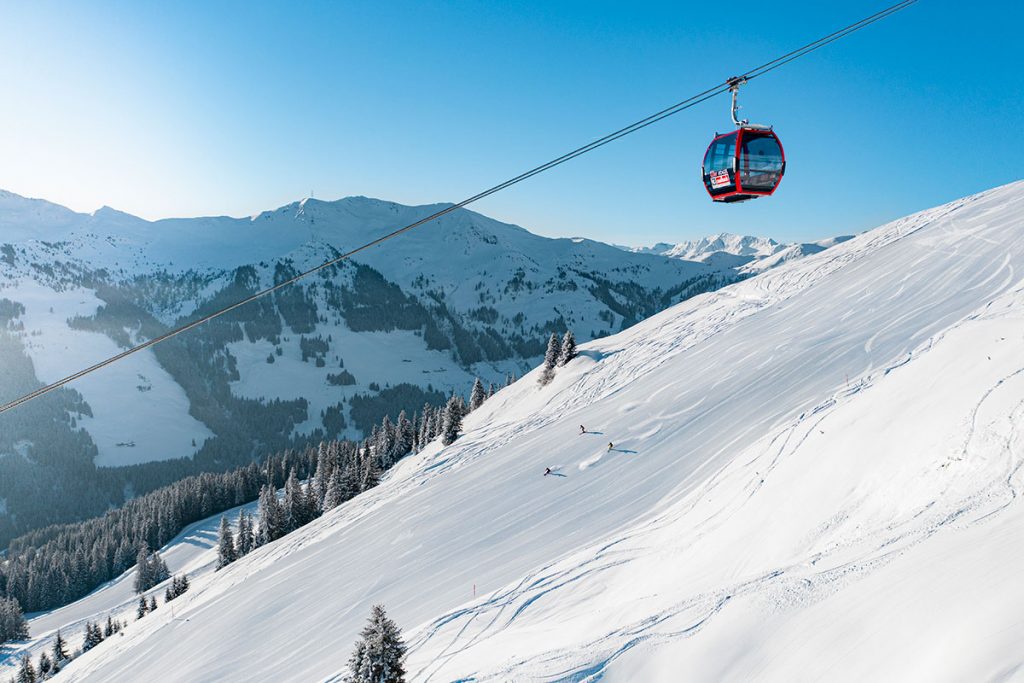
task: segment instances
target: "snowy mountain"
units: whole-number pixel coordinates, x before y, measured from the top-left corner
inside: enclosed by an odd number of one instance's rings
[[[675,244],[658,243],[650,247],[620,247],[630,252],[659,255],[707,264],[718,270],[725,272],[734,271],[743,275],[755,274],[776,266],[784,262],[819,252],[838,243],[848,240],[851,236],[842,236],[806,243],[782,244],[770,238],[738,235],[727,233],[720,233],[695,240]]]
[[[695,294],[714,289],[741,277],[702,264],[621,250],[589,239],[548,239],[462,209],[176,339],[89,376],[14,415],[0,416],[0,499],[7,501],[0,516],[0,544],[25,529],[96,513],[122,502],[125,492],[148,490],[187,470],[221,470],[260,454],[327,437],[363,435],[384,417],[442,402],[454,391],[466,393],[476,376],[499,386],[536,364],[550,334],[572,329],[581,341],[611,334]],[[218,217],[148,221],[108,208],[84,215],[46,201],[0,193],[0,371],[19,380],[0,387],[4,401],[108,357],[129,346],[277,282],[438,210],[442,205],[411,207],[357,196],[332,202],[307,199],[247,218]],[[72,460],[83,471],[57,487],[37,485],[53,473],[37,471],[50,453],[61,453],[59,469]],[[122,472],[114,468],[160,462],[169,466]]]
[[[613,336],[583,344],[580,356],[542,388],[534,372],[499,393],[466,419],[464,435],[448,448],[436,444],[398,464],[381,485],[219,572],[197,575],[191,592],[71,663],[57,681],[144,680],[342,680],[353,642],[373,603],[383,603],[406,632],[410,681],[569,681],[1018,680],[1023,669],[1024,523],[1021,425],[1024,378],[1020,349],[1024,305],[1024,181],[907,217],[715,292],[692,298]]]

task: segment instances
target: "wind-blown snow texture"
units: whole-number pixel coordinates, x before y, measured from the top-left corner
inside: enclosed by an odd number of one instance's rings
[[[76,660],[57,680],[340,680],[353,642],[373,603],[382,602],[407,633],[410,681],[1020,680],[1024,667],[1024,543],[1021,420],[1024,416],[1024,184],[1020,182],[903,219],[736,285],[684,302],[620,334],[581,346],[581,355],[543,389],[530,374],[467,418],[465,435],[449,448],[434,447],[402,462],[383,484],[295,533],[196,583],[176,604],[177,621],[163,609]],[[547,465],[563,476],[540,476]]]

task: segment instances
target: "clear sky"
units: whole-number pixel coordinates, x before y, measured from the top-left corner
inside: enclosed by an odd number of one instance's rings
[[[218,214],[247,215],[309,195],[328,200],[358,193],[406,203],[454,202],[891,4],[890,0],[847,2],[788,0],[752,5],[704,2],[255,2],[0,2],[0,188],[89,211],[107,205],[149,218]],[[712,133],[729,128],[728,97],[717,98],[473,206],[475,210],[547,235],[580,235],[627,244],[675,241],[721,231],[761,234],[789,241],[860,231],[907,213],[1024,177],[1024,40],[1024,2],[921,0],[917,5],[745,86],[741,100],[750,119],[774,125],[787,150],[788,172],[775,197],[726,207],[709,202],[697,173]]]

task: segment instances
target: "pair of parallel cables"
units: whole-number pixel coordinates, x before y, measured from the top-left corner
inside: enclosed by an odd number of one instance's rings
[[[127,349],[115,355],[44,386],[0,406],[1,414],[125,358],[200,326],[212,320],[295,283],[300,280],[348,259],[353,256],[519,183],[712,98],[730,91],[738,83],[745,83],[890,16],[917,2],[917,0],[904,0],[799,48],[660,111],[461,201],[384,235],[302,272],[290,278]]]

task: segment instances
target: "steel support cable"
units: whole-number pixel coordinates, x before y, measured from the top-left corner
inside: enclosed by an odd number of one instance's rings
[[[730,85],[737,79],[748,81],[773,70],[895,13],[917,2],[917,0],[904,0],[880,11],[733,78],[543,164],[470,197],[384,235],[227,306],[129,348],[119,353],[35,390],[0,406],[1,414],[134,354],[188,331],[263,297],[273,293],[309,276],[346,260],[357,254],[546,171],[730,90]]]

